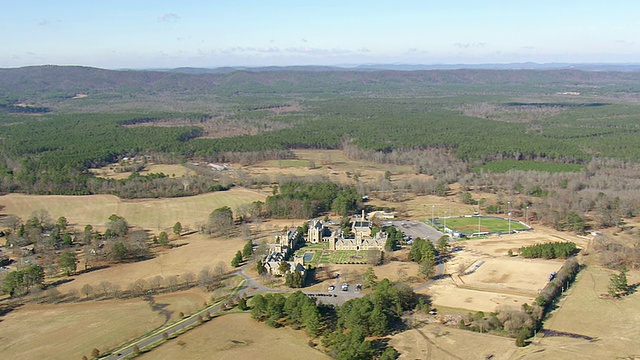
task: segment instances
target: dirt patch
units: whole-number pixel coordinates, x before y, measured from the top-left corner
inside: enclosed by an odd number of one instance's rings
[[[249,314],[230,314],[216,318],[181,336],[162,345],[151,352],[140,357],[140,359],[202,359],[206,358],[229,359],[306,359],[310,360],[331,358],[307,345],[310,339],[302,330],[298,331],[287,328],[275,329],[251,319]]]

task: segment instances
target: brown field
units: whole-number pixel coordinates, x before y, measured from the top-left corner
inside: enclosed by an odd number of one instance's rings
[[[73,281],[59,285],[58,288],[63,294],[72,289],[80,290],[84,284],[89,284],[96,288],[103,280],[120,285],[123,290],[130,284],[139,279],[149,280],[158,275],[165,278],[172,275],[178,276],[187,272],[191,272],[197,276],[200,270],[206,267],[213,269],[218,262],[223,261],[231,271],[229,263],[236,251],[241,250],[245,241],[239,238],[211,238],[206,235],[196,234],[188,236],[183,236],[176,244],[187,244],[176,248],[160,251],[155,258],[144,261],[125,264],[120,264],[72,277]]]
[[[165,323],[167,317],[155,311],[142,299],[125,300],[91,301],[78,303],[51,305],[28,304],[3,316],[0,328],[0,351],[3,359],[79,359],[84,355],[90,357],[92,349],[97,348],[102,352],[143,334]],[[156,296],[156,303],[167,305],[166,310],[173,314],[192,311],[201,306],[207,297],[204,293],[196,289],[183,292]]]
[[[530,346],[518,350],[518,358],[533,359],[546,359],[550,358],[571,360],[576,359],[637,359],[640,355],[640,296],[637,292],[619,300],[614,300],[605,296],[612,271],[595,266],[588,265],[578,276],[577,281],[559,303],[559,307],[544,324],[545,329],[591,337],[592,341],[581,338],[572,338],[568,336],[538,336]],[[628,274],[629,285],[640,283],[640,272],[631,270]],[[587,264],[592,262],[587,258]]]
[[[493,312],[499,305],[519,306],[525,303],[532,304],[539,290],[544,287],[551,272],[556,271],[562,266],[562,260],[525,259],[517,257],[508,257],[507,253],[510,248],[515,252],[522,246],[553,241],[574,241],[580,246],[586,246],[588,240],[567,234],[546,230],[536,230],[511,235],[495,236],[485,239],[461,241],[455,244],[463,249],[455,252],[451,260],[445,264],[445,273],[451,275],[435,282],[431,287],[420,291],[431,296],[434,305],[478,311]],[[485,261],[475,272],[467,275],[458,275],[461,264],[467,270],[478,261]]]
[[[143,175],[151,173],[163,173],[168,176],[173,177],[179,177],[193,175],[194,171],[182,165],[176,164],[147,164],[140,174]],[[113,169],[119,164],[115,164],[96,169],[89,169],[95,176],[107,179],[125,179],[131,175],[131,172],[117,172]]]
[[[61,216],[65,216],[71,226],[75,226],[82,229],[86,224],[90,224],[99,229],[105,225],[110,215],[116,214],[125,218],[129,224],[148,230],[159,231],[170,229],[178,220],[184,227],[196,228],[197,224],[206,222],[210,213],[215,209],[222,206],[229,206],[235,211],[239,205],[265,200],[265,196],[255,191],[239,188],[234,188],[227,191],[217,192],[189,197],[165,199],[126,200],[110,195],[94,195],[80,196],[11,194],[0,196],[0,204],[5,206],[3,212],[7,214],[14,214],[25,220],[36,211],[43,209],[49,212],[50,216],[54,220]]]
[[[401,353],[400,360],[427,359],[440,359],[481,360],[488,359],[499,360],[514,359],[513,354],[517,351],[513,339],[463,330],[441,325],[429,324],[394,335],[389,343]]]
[[[237,359],[303,359],[310,360],[331,358],[307,345],[310,338],[305,335],[303,331],[297,331],[290,328],[275,329],[251,319],[249,314],[236,313],[222,316],[214,319],[185,334],[162,345],[151,352],[140,357],[140,359],[224,359],[232,360]]]
[[[321,151],[313,150],[294,150],[297,160],[313,161],[316,168],[310,169],[306,166],[289,167],[285,166],[280,166],[277,160],[260,163],[243,167],[244,170],[253,175],[266,175],[273,179],[280,175],[313,176],[318,176],[327,177],[332,180],[347,184],[353,182],[352,175],[358,173],[360,181],[376,181],[384,177],[384,173],[388,170],[392,173],[392,181],[407,178],[411,176],[415,176],[413,169],[409,166],[401,166],[353,160],[348,159],[341,150],[325,150]]]

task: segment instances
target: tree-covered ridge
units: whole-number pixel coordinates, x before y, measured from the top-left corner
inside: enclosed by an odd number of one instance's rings
[[[2,130],[0,137],[0,191],[72,194],[91,193],[104,188],[87,186],[92,177],[86,170],[112,162],[125,155],[164,154],[176,161],[190,159],[226,162],[230,154],[251,153],[262,159],[287,156],[287,149],[298,148],[337,149],[347,145],[386,154],[396,150],[436,150],[476,163],[507,159],[562,163],[585,163],[595,158],[610,157],[635,161],[640,160],[637,142],[640,121],[638,105],[623,100],[631,92],[638,92],[639,75],[632,73],[594,73],[575,71],[498,71],[476,70],[439,71],[291,71],[283,70],[196,74],[144,71],[121,72],[79,67],[34,67],[18,69],[0,69],[0,106],[20,104],[34,109],[47,108],[51,112],[40,114],[14,114],[0,111]],[[579,98],[560,94],[568,88],[582,91]],[[89,93],[87,98],[73,99],[76,93]],[[419,172],[438,171],[421,168]]]

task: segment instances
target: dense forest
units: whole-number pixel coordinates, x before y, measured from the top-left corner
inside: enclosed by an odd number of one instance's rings
[[[594,160],[611,159],[636,162],[640,157],[637,145],[640,117],[636,100],[640,91],[640,74],[629,72],[589,72],[573,70],[473,70],[403,71],[305,70],[236,71],[198,74],[149,71],[115,71],[78,67],[43,66],[0,70],[0,124],[4,125],[0,139],[0,192],[19,192],[49,194],[112,193],[127,197],[123,183],[101,183],[87,170],[118,161],[126,156],[145,155],[171,162],[183,162],[193,160],[246,162],[291,157],[291,148],[349,149],[350,153],[381,158],[393,153],[431,153],[428,163],[422,155],[412,160],[417,172],[436,176],[438,180],[430,188],[459,180],[473,168],[484,174],[496,168],[481,166],[507,160],[552,163],[578,171]],[[186,194],[171,190],[158,193],[162,196],[190,195],[216,188],[210,180],[208,185]],[[164,187],[180,189],[178,181]]]

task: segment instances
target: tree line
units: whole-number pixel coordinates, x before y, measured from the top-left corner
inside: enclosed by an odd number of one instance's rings
[[[551,243],[538,244],[521,247],[519,250],[520,255],[526,258],[542,258],[546,259],[563,258],[565,259],[573,255],[577,249],[576,244],[572,242],[549,242]]]

